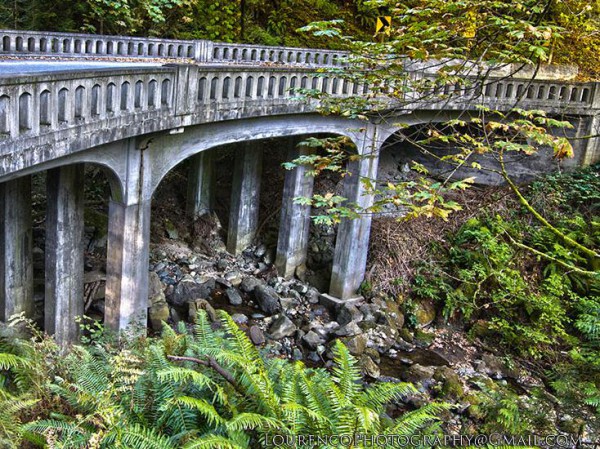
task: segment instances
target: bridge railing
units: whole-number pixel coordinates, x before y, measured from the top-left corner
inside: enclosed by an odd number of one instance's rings
[[[0,78],[0,148],[10,151],[8,143],[16,139],[39,136],[58,131],[92,125],[113,119],[135,126],[148,120],[156,121],[156,129],[174,124],[173,117],[195,117],[191,122],[197,123],[234,118],[241,111],[247,116],[293,109],[292,100],[301,98],[297,89],[311,89],[341,98],[374,94],[365,84],[353,82],[335,74],[316,73],[314,69],[298,67],[260,66],[215,66],[174,65],[157,68],[97,70],[93,72],[63,73]],[[478,103],[502,110],[515,106],[576,113],[600,108],[600,83],[561,83],[549,81],[531,81],[503,79],[483,84],[432,87],[431,96],[420,99],[416,97],[411,105],[409,92],[406,104],[390,106],[417,109],[463,109]]]
[[[82,73],[75,79],[71,73],[63,73],[47,76],[21,77],[0,79],[0,141],[37,136],[115,118],[119,118],[140,113],[153,112],[166,115],[173,106],[174,97],[173,93],[177,72],[173,69],[156,68],[142,70],[98,71],[88,75]]]
[[[551,111],[600,108],[600,91],[598,83],[582,83],[551,80],[531,80],[515,78],[502,78],[498,79],[490,78],[484,80],[473,77],[467,77],[462,81],[455,84],[436,85],[434,76],[421,76],[416,80],[420,88],[419,92],[408,92],[405,98],[414,106],[433,108],[437,109],[447,107],[454,110],[458,105],[467,106],[484,105],[492,109],[505,110],[515,107],[526,109],[543,109]],[[426,86],[427,81],[431,82],[430,87]]]
[[[143,121],[150,115],[165,118],[192,114],[207,115],[211,111],[241,108],[252,109],[275,103],[285,104],[298,97],[297,88],[315,89],[336,96],[350,96],[366,92],[365,87],[353,84],[338,77],[318,74],[313,70],[288,68],[232,67],[176,65],[149,69],[98,70],[91,73],[79,72],[75,78],[72,73],[58,73],[30,76],[0,78],[0,145],[14,139],[31,137],[101,122],[110,119],[127,119],[135,126],[136,120]],[[201,121],[211,120],[208,116]]]
[[[290,65],[333,66],[343,65],[346,53],[340,51],[300,48],[221,43],[205,40],[181,40],[120,36],[8,30],[0,30],[0,54],[23,55],[42,55],[75,57],[96,56],[106,57],[180,59],[194,60],[202,62],[227,63],[252,63],[269,62]]]

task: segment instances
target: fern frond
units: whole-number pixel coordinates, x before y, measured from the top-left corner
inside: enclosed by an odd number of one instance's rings
[[[403,436],[408,436],[416,434],[420,430],[424,428],[431,423],[440,420],[439,415],[451,408],[451,405],[446,403],[438,403],[434,402],[426,405],[416,410],[404,414],[397,420],[395,426],[388,432],[391,434],[395,434]]]
[[[218,435],[207,435],[200,438],[194,440],[186,444],[182,449],[245,449],[245,447],[237,444],[237,443],[226,437]]]
[[[24,358],[23,358],[10,353],[0,353],[0,370],[7,370],[14,369],[30,365]]]
[[[353,357],[345,346],[340,340],[336,340],[333,350],[334,356],[333,380],[339,387],[341,393],[347,402],[351,402],[358,392],[360,388],[361,375],[357,360]]]
[[[108,448],[121,446],[138,449],[173,449],[175,448],[167,437],[159,435],[155,430],[135,424],[127,427],[117,429],[105,437],[101,442],[103,446]]]
[[[280,420],[263,416],[255,413],[241,413],[225,423],[225,427],[230,431],[244,431],[256,429],[261,430],[265,430],[282,428],[283,424]]]
[[[226,422],[220,415],[212,404],[202,399],[187,396],[183,396],[176,399],[176,402],[198,411],[208,422],[210,424],[214,426],[218,426],[222,425]]]
[[[381,382],[370,386],[361,396],[360,403],[372,408],[379,409],[390,402],[406,397],[413,394],[416,394],[418,390],[411,383],[385,383]]]

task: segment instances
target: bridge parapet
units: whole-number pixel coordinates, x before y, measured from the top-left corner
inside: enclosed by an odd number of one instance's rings
[[[288,68],[277,68],[207,67],[187,65],[175,65],[152,69],[98,70],[91,73],[58,73],[30,76],[0,78],[0,155],[5,153],[17,140],[80,127],[89,127],[107,120],[125,118],[134,122],[147,120],[151,117],[163,117],[165,126],[170,126],[173,117],[191,115],[201,122],[216,120],[215,111],[231,111],[251,115],[265,106],[272,106],[274,102],[285,104],[298,97],[296,88],[315,89],[336,96],[349,96],[366,92],[366,88],[334,76],[323,76],[312,71]],[[296,109],[292,103],[288,109]]]
[[[129,137],[203,123],[260,116],[315,112],[317,101],[300,101],[299,89],[311,89],[340,98],[372,94],[368,86],[352,82],[334,73],[318,73],[311,67],[229,65],[225,66],[181,64],[150,68],[96,70],[92,72],[57,72],[41,75],[0,78],[0,176],[41,162],[41,158],[57,158],[73,152]],[[504,111],[516,106],[524,109],[542,109],[550,113],[567,113],[573,115],[594,115],[600,106],[599,83],[562,83],[555,81],[501,79],[488,81],[484,84],[433,87],[426,99],[408,92],[405,104],[388,103],[388,109],[400,108],[409,112],[421,110],[474,110],[477,104]],[[34,152],[38,151],[35,159],[17,155]]]
[[[424,109],[443,109],[472,108],[478,105],[485,106],[493,110],[506,111],[515,107],[523,109],[540,109],[548,113],[593,114],[595,110],[600,109],[600,83],[588,82],[590,83],[564,82],[552,80],[530,80],[515,78],[488,79],[483,81],[475,78],[466,78],[464,82],[453,85],[437,86],[431,88],[424,94],[419,94],[412,106]],[[436,81],[431,77],[432,84]],[[424,101],[418,100],[424,97]]]
[[[66,57],[165,58],[220,63],[274,63],[290,65],[329,66],[339,66],[344,64],[346,52],[330,50],[226,43],[206,40],[182,40],[121,36],[9,30],[0,30],[0,54],[21,55],[44,55]]]

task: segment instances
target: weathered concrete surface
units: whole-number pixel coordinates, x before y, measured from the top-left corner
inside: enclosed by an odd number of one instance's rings
[[[335,249],[329,293],[336,298],[346,299],[355,296],[364,278],[367,259],[371,220],[370,214],[366,214],[355,220],[343,219],[339,225]],[[373,125],[368,125],[361,141],[357,142],[358,151],[363,157],[357,160],[349,162],[347,169],[353,175],[344,177],[343,196],[351,203],[355,204],[362,208],[367,208],[373,204],[374,197],[370,194],[366,194],[362,179],[376,179],[380,142],[377,136],[377,128]]]
[[[188,184],[186,210],[188,216],[194,219],[212,211],[214,198],[214,188],[213,153],[209,151],[205,151],[191,158],[188,174]]]
[[[130,324],[145,327],[147,322],[148,294],[148,276],[150,225],[150,199],[138,204],[127,205],[121,202],[111,201],[109,205],[109,224],[107,250],[107,269],[105,323],[108,328],[116,332],[125,331]]]
[[[79,327],[75,320],[76,317],[83,315],[84,263],[83,245],[84,229],[84,193],[83,189],[84,179],[84,164],[77,164],[48,171],[47,179],[46,249],[45,331],[54,335],[56,340],[61,345],[76,341],[79,334]]]
[[[14,314],[24,312],[26,316],[31,317],[33,312],[33,277],[32,244],[31,191],[31,176],[26,176],[0,185],[0,320],[5,321]]]
[[[582,165],[590,165],[599,161],[600,161],[600,116],[597,115],[589,118],[589,126],[587,130],[587,138],[584,145]]]
[[[537,152],[530,155],[514,152],[510,152],[505,155],[505,164],[512,180],[518,183],[529,182],[547,173],[559,170],[571,170],[579,166],[588,165],[599,160],[598,145],[598,138],[585,138],[581,137],[596,135],[600,129],[594,130],[594,121],[598,127],[597,119],[590,117],[570,118],[571,128],[558,128],[548,130],[553,135],[570,139],[574,152],[574,157],[561,160],[554,158],[553,150],[548,147],[539,147]],[[410,166],[413,161],[417,162],[425,166],[432,175],[441,178],[463,179],[469,177],[475,178],[475,183],[483,185],[500,185],[506,182],[498,172],[501,166],[496,159],[496,155],[492,153],[478,155],[472,154],[467,163],[457,169],[455,164],[439,159],[443,156],[461,152],[453,148],[450,143],[445,149],[438,145],[438,149],[434,150],[436,157],[424,152],[407,140],[402,142],[390,144],[385,150],[386,158],[393,160],[398,167]],[[402,131],[408,135],[412,134],[411,140],[419,140],[425,136],[421,130],[420,135],[416,135],[420,127],[416,126]],[[484,169],[472,168],[471,163],[478,162]]]
[[[311,207],[307,205],[296,204],[293,198],[302,197],[312,197],[314,181],[312,176],[306,176],[307,166],[300,165],[293,169],[286,172],[284,183],[283,197],[275,265],[280,275],[286,278],[292,277],[297,267],[306,262],[310,224],[310,215]],[[310,153],[310,148],[305,146],[297,146],[291,140],[286,160],[291,161],[299,157]]]
[[[260,140],[239,146],[236,150],[233,174],[230,212],[227,242],[227,250],[231,253],[236,255],[240,253],[252,243],[258,226],[259,203],[263,152]]]

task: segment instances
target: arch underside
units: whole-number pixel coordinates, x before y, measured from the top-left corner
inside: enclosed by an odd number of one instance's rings
[[[18,161],[12,160],[9,164],[19,168],[0,176],[0,182],[58,167],[83,162],[98,164],[104,168],[110,181],[114,198],[119,198],[126,193],[128,179],[131,178],[132,162],[130,156],[132,149],[138,150],[143,149],[145,166],[144,171],[151,179],[146,179],[147,187],[145,194],[151,196],[163,177],[183,160],[208,149],[224,145],[263,139],[301,135],[328,134],[343,135],[358,143],[362,138],[367,122],[309,113],[259,117],[224,121],[188,126],[173,132],[169,131],[141,134],[132,138],[122,139],[77,151],[62,157],[52,158],[47,146],[31,149],[32,157],[25,157]],[[380,130],[378,139],[381,143],[403,126],[450,119],[453,114],[427,111],[422,113],[404,114],[392,120],[387,120],[394,125],[383,124],[378,126]]]

